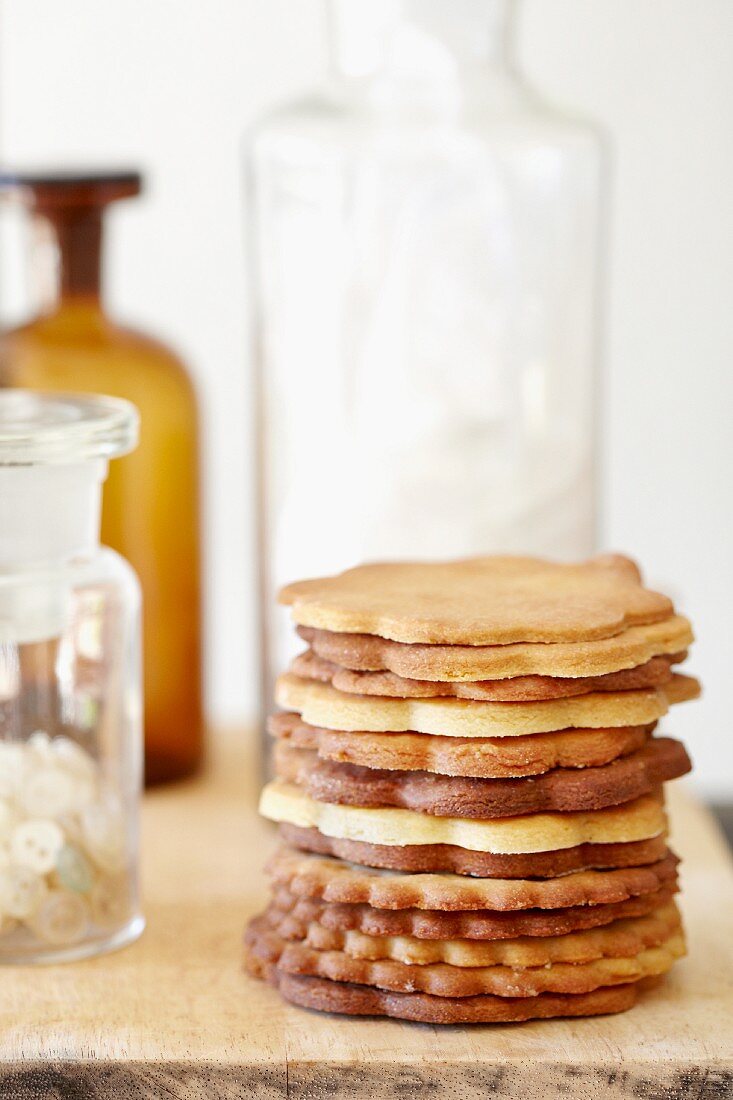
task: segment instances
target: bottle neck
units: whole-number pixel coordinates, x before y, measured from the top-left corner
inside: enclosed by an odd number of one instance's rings
[[[36,283],[35,291],[40,313],[47,314],[63,313],[97,314],[102,312],[102,273],[103,209],[100,205],[87,207],[55,208],[36,207],[33,212],[33,270]]]
[[[0,643],[33,644],[59,638],[72,620],[68,576],[63,569],[73,559],[91,556],[99,544],[102,483],[106,474],[107,462],[101,458],[74,465],[0,466],[0,513],[4,520],[0,534]]]
[[[54,465],[0,466],[0,513],[4,520],[0,532],[0,570],[11,570],[61,564],[76,557],[92,553],[99,544],[101,525],[101,499],[102,485],[107,473],[107,462],[103,459],[93,459],[70,465]]]
[[[513,80],[511,37],[515,0],[341,0],[330,0],[330,48],[332,74],[336,81],[356,86],[372,101],[438,101],[468,94],[479,88],[509,83]]]

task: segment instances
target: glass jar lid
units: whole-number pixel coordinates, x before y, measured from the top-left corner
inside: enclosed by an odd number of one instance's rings
[[[71,464],[97,458],[109,459],[129,452],[137,445],[140,415],[134,405],[127,401],[106,396],[41,392],[17,389],[0,390],[0,466],[56,464]]]

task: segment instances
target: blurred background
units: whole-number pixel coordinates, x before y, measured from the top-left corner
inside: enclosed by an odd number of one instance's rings
[[[517,49],[522,69],[552,102],[601,124],[610,145],[600,391],[601,547],[625,550],[644,563],[649,582],[670,593],[694,622],[698,639],[689,668],[705,681],[703,701],[675,713],[668,730],[687,739],[696,763],[695,781],[710,799],[733,798],[733,737],[728,736],[725,696],[733,551],[731,414],[733,410],[733,208],[729,199],[733,185],[733,6],[725,0],[524,0],[519,9]],[[208,713],[216,724],[253,719],[258,694],[253,461],[256,448],[250,367],[245,242],[243,143],[247,130],[263,111],[320,82],[327,62],[324,14],[321,0],[215,0],[151,0],[135,7],[82,0],[1,0],[0,5],[0,164],[11,166],[140,166],[147,180],[142,199],[117,205],[108,215],[107,296],[113,315],[158,336],[179,351],[191,370],[202,402],[207,615],[206,680]],[[27,315],[30,290],[22,259],[27,228],[17,209],[0,214],[0,320],[11,325]]]

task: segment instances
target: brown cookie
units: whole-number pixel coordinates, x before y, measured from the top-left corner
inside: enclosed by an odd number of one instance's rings
[[[513,737],[477,738],[455,738],[416,733],[371,733],[363,731],[337,731],[309,725],[292,711],[270,717],[268,728],[273,736],[301,748],[316,750],[321,758],[380,769],[403,771],[428,771],[443,775],[462,775],[480,778],[513,778],[541,774],[557,767],[572,768],[600,766],[636,751],[644,745],[655,725],[591,729],[571,729]]]
[[[407,643],[490,645],[524,642],[575,642],[610,637],[633,625],[659,622],[674,613],[669,598],[643,588],[637,565],[620,555],[605,555],[580,564],[561,564],[525,557],[487,557],[437,563],[407,562],[363,565],[336,576],[298,582],[280,590],[280,602],[291,605],[295,623],[333,631],[367,633]]]
[[[340,861],[279,848],[265,868],[276,885],[285,887],[296,896],[353,904],[364,903],[376,908],[397,909],[415,908],[444,911],[482,909],[505,911],[534,908],[555,909],[583,905],[598,905],[614,903],[633,896],[656,891],[673,880],[676,874],[677,857],[670,853],[656,863],[641,867],[576,872],[554,879],[476,879],[448,874],[405,874],[382,871],[347,864]]]
[[[510,940],[479,941],[462,939],[428,940],[407,936],[371,936],[356,930],[328,929],[316,921],[307,924],[305,943],[316,951],[341,951],[352,958],[375,960],[394,960],[411,965],[447,964],[454,967],[467,968],[499,965],[521,969],[562,964],[584,964],[601,958],[630,958],[644,950],[659,946],[681,927],[680,915],[674,901],[645,916],[618,920],[603,927],[556,936],[538,937],[520,937]],[[284,918],[276,909],[270,908],[270,920],[277,932]]]
[[[586,844],[554,851],[512,855],[476,852],[450,845],[427,845],[391,846],[327,837],[314,828],[304,829],[289,825],[279,825],[280,836],[291,847],[323,855],[331,856],[362,865],[405,872],[442,872],[490,878],[551,878],[577,871],[637,866],[656,862],[665,857],[667,850],[666,833],[648,840],[614,844]]]
[[[453,1024],[515,1022],[566,1016],[591,1016],[625,1011],[634,1005],[640,992],[648,983],[640,982],[598,989],[586,994],[547,994],[524,998],[502,998],[489,995],[464,998],[443,998],[417,993],[394,993],[366,986],[361,986],[283,972],[272,959],[260,955],[251,942],[246,949],[245,960],[248,971],[254,976],[268,981],[277,987],[284,998],[293,1004],[318,1011],[363,1016],[384,1016],[416,1022],[436,1024]]]
[[[663,686],[670,681],[672,664],[684,660],[686,653],[655,657],[640,666],[596,676],[565,678],[535,675],[493,680],[443,682],[404,678],[390,672],[357,672],[342,667],[317,656],[311,649],[292,660],[290,671],[293,675],[330,684],[339,691],[356,694],[404,698],[452,697],[465,699],[504,702],[522,702],[579,696],[595,692],[632,690]]]
[[[533,909],[502,912],[493,910],[433,911],[413,908],[398,910],[374,908],[366,904],[330,903],[317,899],[297,897],[285,888],[275,889],[272,903],[281,911],[279,931],[285,938],[302,939],[307,935],[308,925],[314,921],[329,929],[358,931],[375,936],[405,936],[429,940],[461,939],[474,940],[502,940],[520,937],[539,937],[558,936],[581,930],[601,927],[617,920],[646,915],[666,904],[678,891],[676,877],[659,889],[615,903],[594,906],[582,905],[550,910]]]
[[[533,779],[484,779],[440,776],[426,772],[394,772],[320,760],[316,752],[296,748],[284,743],[277,745],[275,753],[276,774],[283,780],[295,783],[317,801],[365,807],[399,807],[440,817],[487,819],[511,817],[530,813],[592,811],[627,802],[653,791],[656,787],[688,772],[692,766],[682,743],[669,738],[654,738],[634,754],[598,768],[574,769],[556,769]]]
[[[300,942],[285,942],[268,923],[266,917],[254,922],[250,942],[255,948],[278,951],[277,964],[281,971],[376,987],[397,992],[421,992],[440,997],[467,997],[486,994],[502,997],[528,997],[548,993],[583,994],[600,987],[620,984],[666,973],[685,952],[683,935],[679,931],[672,933],[661,946],[642,949],[635,957],[605,958],[577,964],[560,963],[521,969],[499,965],[460,968],[443,963],[415,965],[391,959],[373,960],[353,957],[341,951],[320,951]],[[265,947],[264,939],[272,941]]]
[[[363,672],[387,671],[409,679],[436,681],[473,681],[535,675],[558,677],[582,677],[599,675],[637,666],[656,656],[684,652],[695,639],[689,622],[684,616],[671,616],[658,623],[631,627],[612,637],[579,643],[519,643],[489,646],[473,645],[435,645],[400,643],[369,634],[339,633],[299,625],[297,632],[312,648],[317,655],[342,667]]]

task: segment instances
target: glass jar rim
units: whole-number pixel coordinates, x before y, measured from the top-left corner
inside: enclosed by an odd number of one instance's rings
[[[59,464],[72,464],[89,460],[114,458],[133,450],[137,443],[139,431],[139,415],[135,406],[126,400],[99,395],[7,389],[0,391],[0,466]]]

